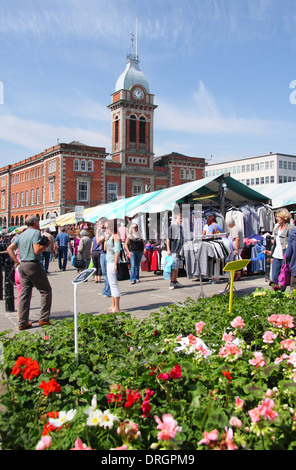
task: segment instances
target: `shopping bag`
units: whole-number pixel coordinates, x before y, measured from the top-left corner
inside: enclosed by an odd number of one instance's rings
[[[71,258],[71,266],[74,266],[75,258],[76,260],[76,255],[73,255]]]
[[[89,264],[88,268],[94,268],[94,264],[92,259]]]
[[[163,278],[166,279],[170,279],[171,271],[171,266],[173,262],[173,257],[171,255],[167,255],[165,258],[163,274]]]
[[[286,286],[290,286],[291,272],[289,265],[286,261],[286,254],[285,254],[283,259],[283,263],[281,269],[278,279],[278,283],[282,286],[284,287]]]

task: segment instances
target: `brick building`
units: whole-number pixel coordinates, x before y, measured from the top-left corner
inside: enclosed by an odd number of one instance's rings
[[[48,218],[50,214],[61,215],[74,210],[76,205],[91,207],[118,199],[177,185],[204,177],[205,160],[174,153],[155,158],[153,147],[153,132],[154,112],[157,107],[154,103],[154,95],[150,93],[148,80],[140,69],[138,57],[133,54],[128,54],[125,69],[116,82],[115,90],[111,95],[111,103],[108,107],[111,114],[111,151],[108,155],[105,148],[89,146],[76,141],[69,143],[60,143],[32,157],[0,169],[1,202],[0,215],[0,226],[23,225],[26,215],[34,213],[42,220]]]

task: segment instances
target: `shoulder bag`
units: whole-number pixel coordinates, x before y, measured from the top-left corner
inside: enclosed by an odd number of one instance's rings
[[[278,279],[278,283],[282,286],[284,287],[286,286],[290,286],[291,275],[291,271],[289,265],[286,260],[286,254],[284,254],[283,262]]]

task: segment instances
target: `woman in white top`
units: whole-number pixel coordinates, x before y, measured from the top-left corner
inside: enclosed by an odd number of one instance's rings
[[[287,246],[287,242],[289,231],[294,227],[290,223],[291,215],[287,209],[282,209],[276,213],[276,218],[277,222],[275,226],[273,231],[274,241],[273,247],[271,252],[272,260],[272,266],[271,281],[278,285],[278,276],[279,276],[283,261],[283,259]]]

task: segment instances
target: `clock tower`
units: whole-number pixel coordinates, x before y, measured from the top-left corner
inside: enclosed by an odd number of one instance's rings
[[[125,69],[116,82],[115,91],[111,96],[111,103],[108,107],[111,112],[111,150],[110,154],[113,161],[121,164],[122,169],[134,169],[137,174],[153,169],[153,131],[154,111],[157,106],[154,103],[154,95],[150,93],[149,84],[146,77],[139,67],[139,62],[137,54],[128,54]]]

